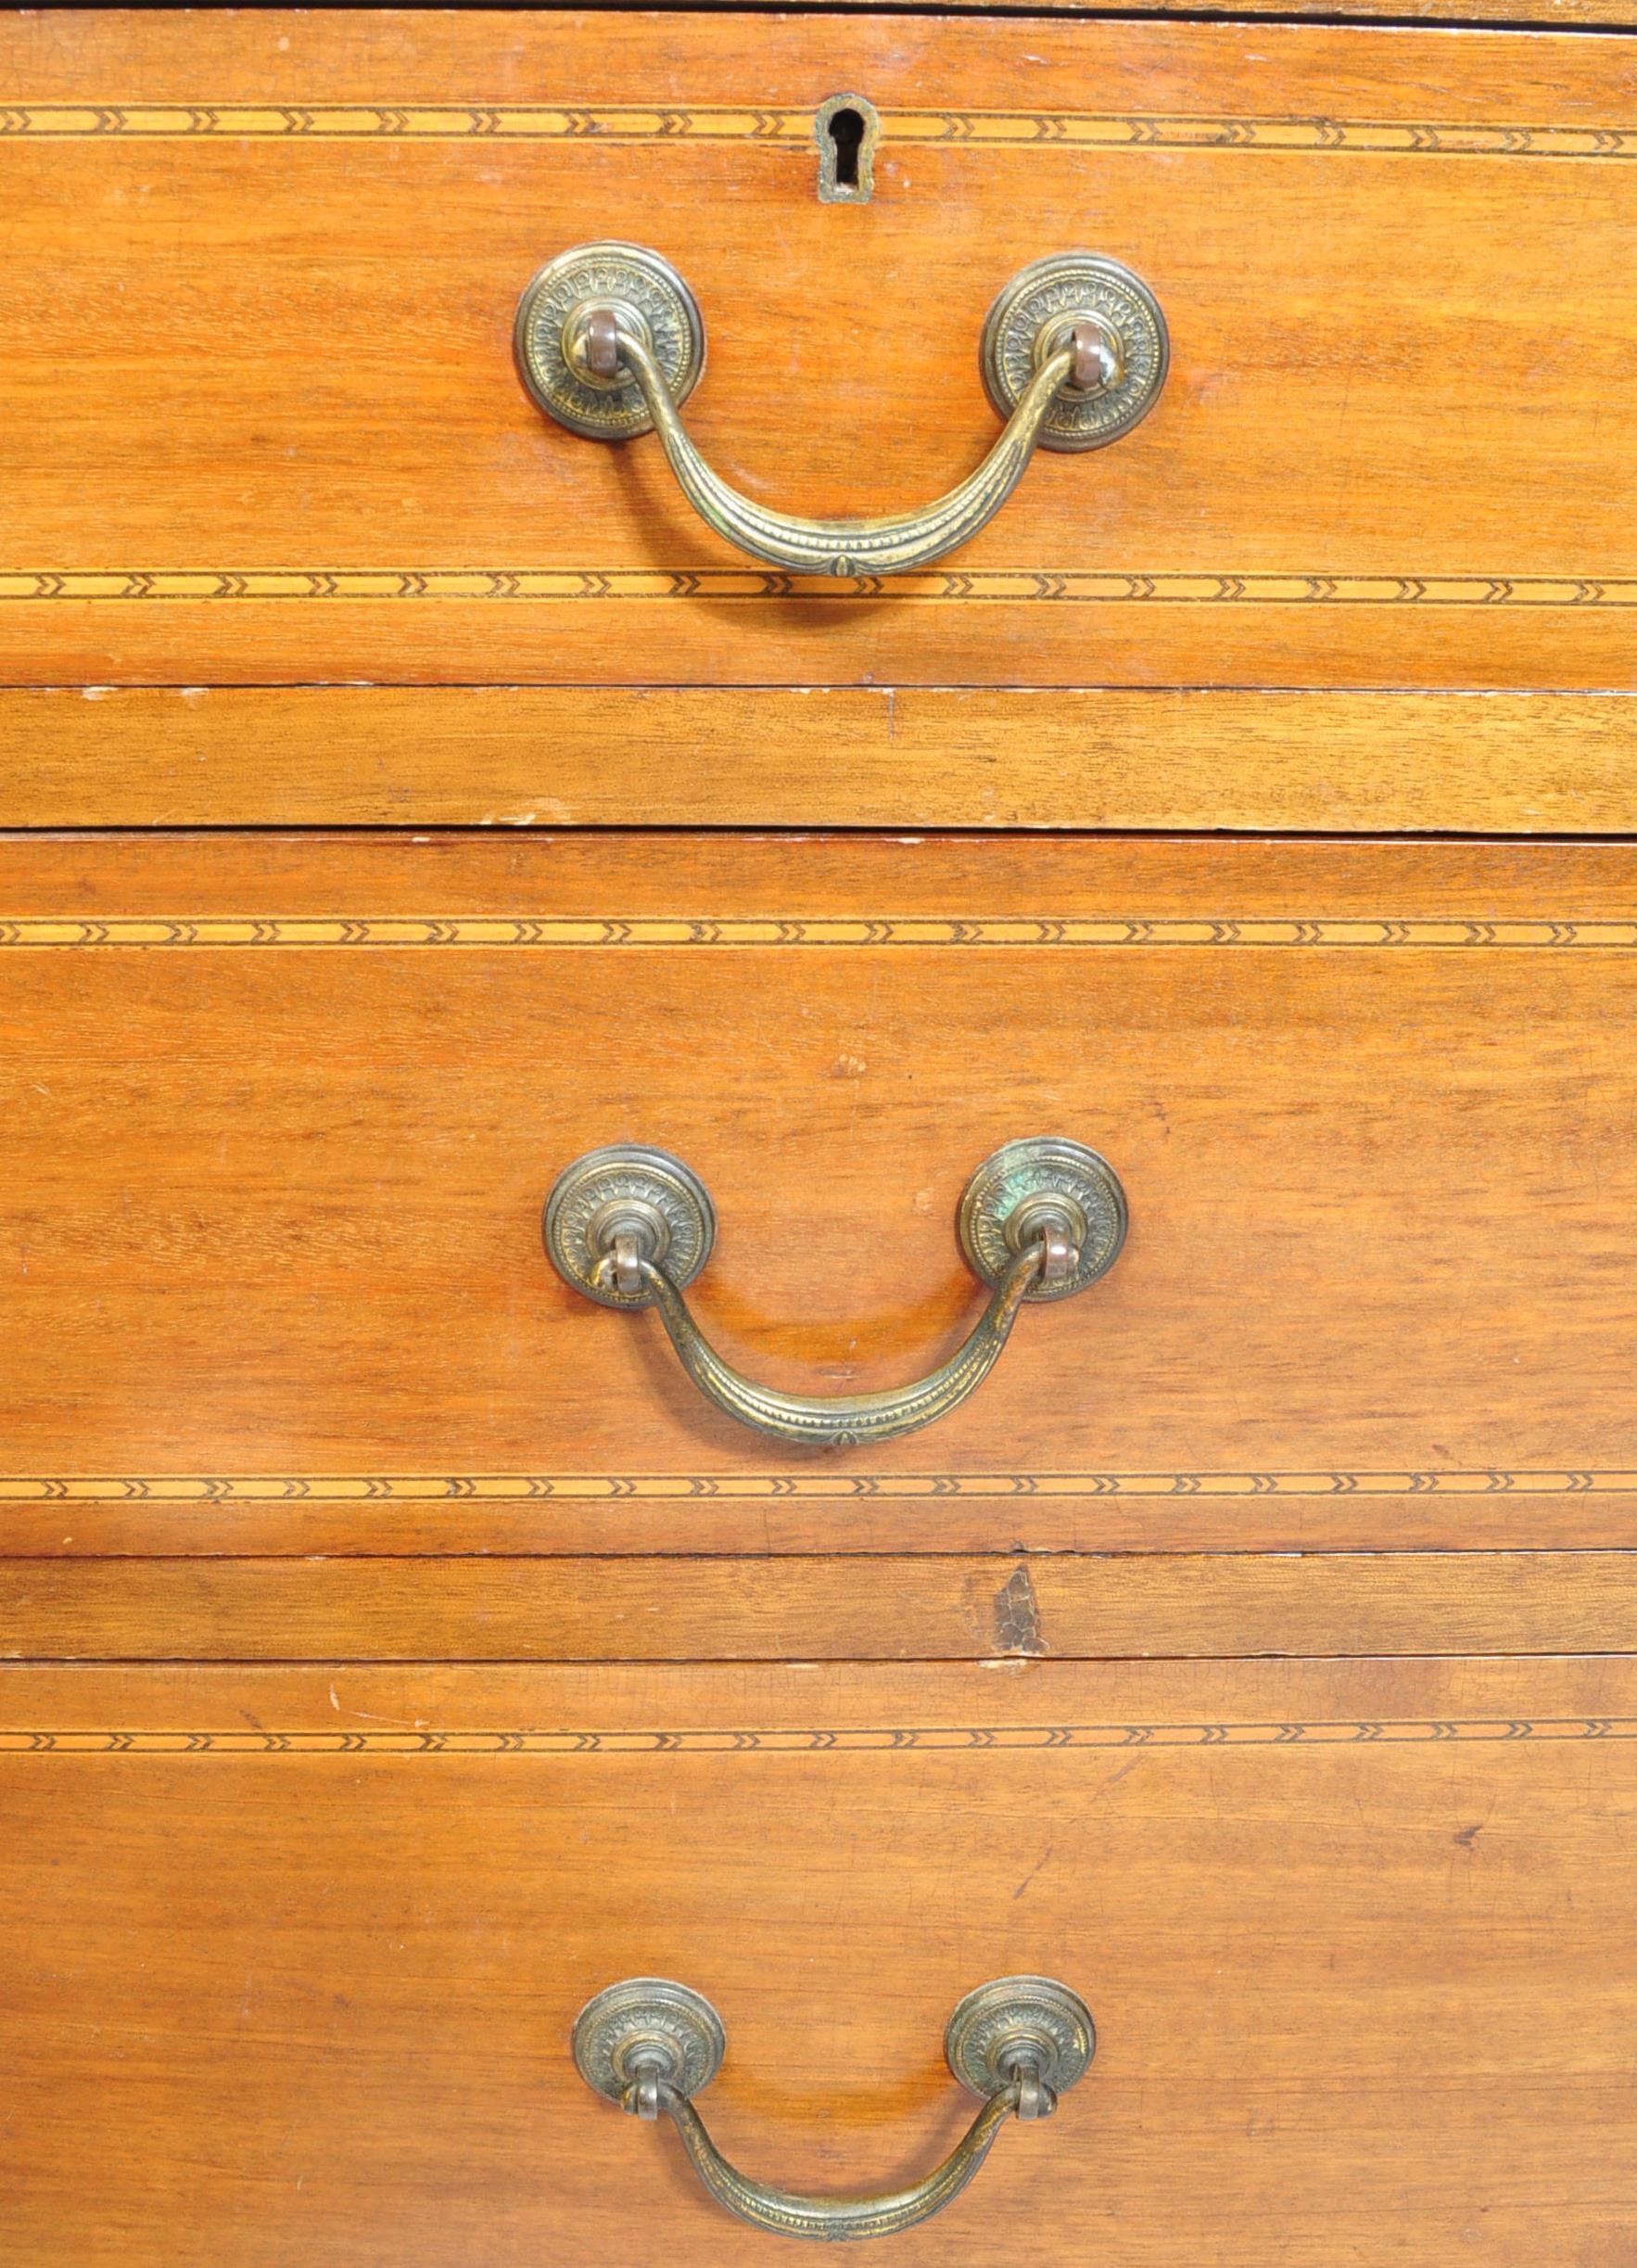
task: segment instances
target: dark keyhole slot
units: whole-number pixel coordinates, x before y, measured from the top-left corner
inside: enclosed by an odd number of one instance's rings
[[[858,110],[844,107],[832,113],[828,121],[828,129],[834,150],[834,183],[838,187],[856,188],[858,185],[859,155],[865,133],[865,121]]]

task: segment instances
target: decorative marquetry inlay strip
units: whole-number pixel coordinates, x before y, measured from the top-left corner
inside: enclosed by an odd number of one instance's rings
[[[815,1472],[705,1475],[661,1474],[417,1473],[314,1475],[240,1474],[0,1476],[0,1505],[45,1502],[231,1505],[284,1501],[447,1502],[809,1499],[918,1498],[997,1499],[1099,1497],[1173,1498],[1625,1494],[1637,1490],[1637,1471],[1471,1468],[1421,1471],[1313,1471],[1214,1472],[881,1473]]]
[[[806,108],[711,106],[406,104],[166,104],[109,101],[80,104],[17,102],[0,105],[0,134],[53,139],[119,138],[495,141],[771,145],[812,149],[815,112]],[[1317,115],[1237,115],[988,110],[887,109],[881,118],[883,139],[914,146],[969,147],[975,149],[1185,150],[1605,160],[1637,159],[1637,128],[1613,125],[1346,119]]]
[[[858,1752],[1245,1748],[1632,1740],[1637,1738],[1637,1718],[1422,1719],[1166,1723],[972,1726],[852,1726],[836,1728],[443,1730],[248,1730],[0,1729],[0,1754],[176,1755],[329,1757],[523,1756]]]
[[[737,919],[451,916],[111,916],[95,919],[54,915],[0,918],[0,949],[1200,949],[1626,951],[1637,949],[1637,921],[1364,917],[1199,918],[1148,919],[1025,917],[768,917]]]
[[[891,596],[895,604],[982,604],[1377,606],[1434,608],[1637,609],[1637,577],[1552,577],[1500,574],[1357,575],[1324,573],[1129,572],[1038,569],[929,570],[893,576],[803,577],[760,568],[0,568],[0,604],[72,603],[95,605],[456,602],[470,603],[651,603],[704,598],[716,603],[831,603]]]

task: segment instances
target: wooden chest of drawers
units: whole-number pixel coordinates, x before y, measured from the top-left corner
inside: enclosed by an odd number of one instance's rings
[[[789,2237],[871,2238],[903,2262],[1631,2268],[1637,2215],[1634,1265],[1637,1204],[1637,29],[1589,0],[1550,30],[985,14],[38,10],[0,21],[0,1890],[5,2268],[445,2268],[755,2262]]]

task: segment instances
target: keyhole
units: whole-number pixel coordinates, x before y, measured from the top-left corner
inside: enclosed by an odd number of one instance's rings
[[[835,110],[829,118],[828,130],[834,147],[832,177],[836,186],[857,190],[858,184],[858,162],[865,129],[864,120],[857,109],[849,106]]]
[[[872,159],[880,123],[874,106],[862,96],[849,94],[833,96],[819,107],[815,118],[815,135],[819,156],[818,197],[822,202],[863,202],[870,200],[873,189]]]

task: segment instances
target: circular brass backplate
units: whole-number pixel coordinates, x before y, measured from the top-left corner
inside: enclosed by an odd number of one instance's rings
[[[945,2041],[945,2056],[953,2075],[974,2094],[990,2098],[1011,2083],[1010,2063],[1022,2053],[1055,2096],[1067,2091],[1082,2077],[1095,2055],[1096,2031],[1090,2012],[1079,1995],[1053,1979],[1025,1975],[995,1980],[966,1994],[949,2020]]]
[[[628,1311],[650,1304],[650,1293],[620,1293],[599,1271],[616,1229],[631,1228],[638,1235],[645,1258],[662,1263],[675,1284],[685,1288],[704,1266],[714,1243],[717,1218],[708,1192],[692,1170],[666,1153],[640,1144],[614,1144],[588,1153],[563,1171],[548,1197],[543,1216],[543,1242],[553,1265],[568,1285],[601,1304]]]
[[[1047,1219],[1055,1217],[1079,1252],[1078,1266],[1062,1280],[1034,1282],[1025,1296],[1034,1302],[1072,1297],[1105,1273],[1117,1258],[1127,1230],[1128,1212],[1123,1187],[1113,1168],[1097,1152],[1064,1137],[1044,1137],[1015,1140],[996,1152],[975,1171],[961,1199],[957,1223],[961,1245],[974,1272],[996,1286]]]
[[[983,382],[999,415],[1008,418],[1051,348],[1073,322],[1085,319],[1119,340],[1121,371],[1113,382],[1093,392],[1064,389],[1052,405],[1037,444],[1047,451],[1076,452],[1105,446],[1132,429],[1148,412],[1162,389],[1168,366],[1169,342],[1165,320],[1155,296],[1138,277],[1116,261],[1078,251],[1042,259],[1026,267],[1001,291],[985,319],[980,350]]]
[[[640,1978],[621,1981],[598,1994],[579,2013],[572,2031],[572,2050],[577,2067],[590,2086],[611,2101],[619,2102],[641,2066],[657,2067],[669,2085],[690,2098],[708,2085],[720,2068],[725,2049],[724,2027],[710,2003],[689,1988],[664,1979]]]
[[[703,372],[705,344],[703,319],[692,295],[675,269],[655,251],[611,239],[579,247],[559,254],[539,270],[521,297],[514,326],[514,346],[520,374],[534,401],[565,428],[591,438],[618,440],[648,433],[652,423],[636,380],[627,376],[595,383],[569,366],[565,336],[577,311],[590,304],[613,305],[627,324],[634,322],[657,363],[677,404],[686,401]]]

